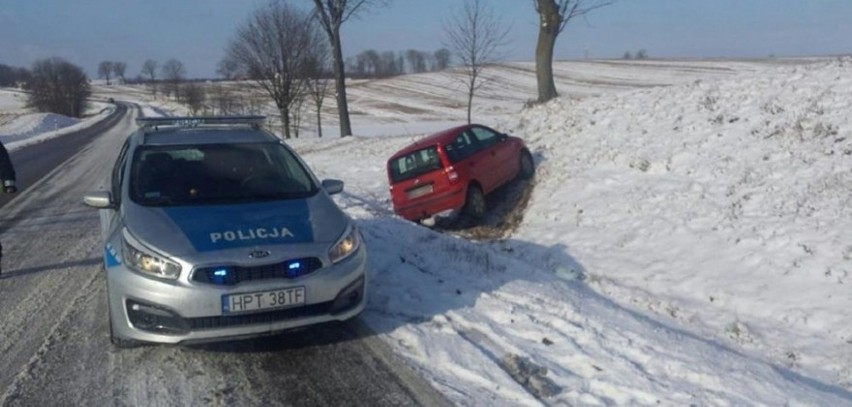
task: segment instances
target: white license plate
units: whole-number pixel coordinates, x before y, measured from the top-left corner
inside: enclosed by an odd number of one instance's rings
[[[305,304],[305,286],[266,291],[225,295],[222,296],[222,304],[223,314],[237,313],[257,311],[290,307]]]
[[[420,197],[429,194],[433,192],[433,184],[427,184],[429,185],[424,185],[411,190],[407,191],[407,197],[411,199]]]

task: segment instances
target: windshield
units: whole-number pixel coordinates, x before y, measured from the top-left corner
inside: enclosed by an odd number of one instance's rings
[[[402,181],[442,168],[442,164],[438,153],[437,146],[432,146],[408,154],[397,158],[391,161],[389,168],[391,177],[394,182]]]
[[[264,143],[155,146],[141,147],[135,151],[130,177],[130,196],[135,203],[147,206],[178,206],[212,204],[242,203],[269,200],[306,198],[319,191],[308,172],[290,151],[280,143]]]

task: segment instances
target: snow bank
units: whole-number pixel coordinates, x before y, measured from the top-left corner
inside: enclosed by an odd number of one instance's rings
[[[565,99],[531,109],[512,124],[516,133],[524,135],[538,159],[538,182],[517,239],[565,247],[588,272],[589,284],[620,302],[657,312],[705,333],[764,353],[783,366],[807,368],[829,382],[852,388],[852,300],[848,286],[852,281],[852,98],[852,59],[816,65],[769,69],[730,80],[629,92],[578,102]]]
[[[62,115],[51,113],[35,113],[18,117],[0,128],[0,136],[4,141],[9,143],[25,139],[39,134],[58,130],[78,123],[81,120]]]
[[[850,81],[842,78],[847,66],[838,63],[813,67],[765,69],[734,79],[623,93],[580,101],[562,100],[530,110],[498,127],[525,137],[538,160],[537,185],[520,230],[501,242],[473,242],[429,230],[394,217],[390,205],[383,163],[395,150],[411,142],[416,136],[290,141],[321,177],[343,178],[347,190],[335,199],[358,223],[368,244],[373,272],[365,321],[457,405],[654,405],[843,404],[852,401],[848,382],[849,350],[845,310],[851,305],[842,285],[820,273],[807,274],[809,263],[780,268],[799,251],[798,241],[819,236],[823,244],[805,244],[825,262],[843,266],[833,251],[847,240],[849,227],[827,226],[819,215],[793,217],[799,199],[810,197],[831,173],[847,174],[845,109],[838,104],[848,99]],[[844,214],[842,183],[823,190],[826,195],[810,198],[812,206],[828,196],[826,213]],[[777,128],[791,128],[789,134],[768,136]],[[756,236],[766,236],[765,246],[754,240]]]
[[[37,113],[21,115],[0,127],[0,139],[8,150],[15,150],[31,144],[37,143],[87,128],[108,116],[113,110],[112,106],[103,109],[97,114],[82,120],[52,113]]]

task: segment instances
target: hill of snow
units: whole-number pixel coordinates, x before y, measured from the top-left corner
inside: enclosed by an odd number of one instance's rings
[[[717,82],[697,81],[689,85],[622,93],[579,102],[562,100],[524,112],[512,128],[524,136],[539,158],[538,182],[521,227],[515,238],[566,248],[587,271],[590,286],[624,304],[655,312],[695,330],[762,353],[783,366],[807,368],[829,382],[852,388],[852,295],[852,151],[852,58],[819,65],[780,68]]]
[[[606,93],[580,100],[566,98],[507,117],[497,127],[524,137],[537,158],[538,172],[535,190],[518,231],[499,242],[471,242],[425,229],[392,216],[383,166],[387,157],[417,136],[291,141],[321,176],[344,178],[348,187],[338,202],[359,222],[370,249],[375,274],[371,282],[372,298],[364,319],[458,404],[681,404],[778,404],[835,405],[852,403],[852,298],[847,294],[852,257],[852,138],[850,60],[818,64],[751,69],[703,80],[690,79],[676,86]]]

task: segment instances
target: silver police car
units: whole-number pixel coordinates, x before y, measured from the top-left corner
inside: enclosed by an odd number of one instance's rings
[[[352,221],[336,205],[329,196],[343,191],[343,182],[336,180],[319,181],[292,149],[262,127],[263,116],[240,117],[177,117],[136,119],[141,128],[128,138],[117,158],[108,188],[85,195],[85,204],[99,209],[103,236],[111,337],[117,347],[133,346],[144,342],[189,343],[257,336],[325,322],[348,320],[360,314],[366,305],[367,254],[360,235]]]

